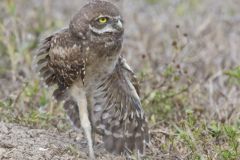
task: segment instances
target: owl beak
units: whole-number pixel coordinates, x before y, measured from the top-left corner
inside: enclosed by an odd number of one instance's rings
[[[123,24],[122,24],[121,20],[118,20],[116,25],[117,25],[118,28],[122,29],[123,28]]]
[[[121,20],[119,19],[115,22],[114,27],[116,30],[121,32],[122,30],[123,32],[123,25]]]

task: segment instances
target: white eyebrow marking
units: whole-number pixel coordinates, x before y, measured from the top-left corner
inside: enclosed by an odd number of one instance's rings
[[[104,15],[100,14],[96,19],[105,17],[110,18],[108,15]]]

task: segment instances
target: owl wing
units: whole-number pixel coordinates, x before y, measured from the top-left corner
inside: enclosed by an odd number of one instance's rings
[[[102,134],[105,147],[108,151],[116,153],[133,152],[131,151],[136,150],[143,154],[144,150],[145,144],[149,142],[149,134],[148,127],[138,94],[138,84],[135,77],[133,72],[127,64],[124,59],[120,58],[118,63],[113,74],[109,77],[103,80],[102,83],[99,83],[97,89],[95,90],[93,99],[94,99],[93,113],[95,118],[95,124],[96,130]]]
[[[80,78],[84,81],[85,67],[85,63],[84,56],[82,53],[82,48],[78,41],[72,36],[68,28],[66,28],[44,39],[41,44],[35,56],[35,60],[34,62],[37,70],[40,74],[40,76],[44,81],[47,86],[51,86],[56,84],[59,87],[54,91],[53,96],[58,100],[62,100],[66,93],[66,89],[72,85],[76,80]]]

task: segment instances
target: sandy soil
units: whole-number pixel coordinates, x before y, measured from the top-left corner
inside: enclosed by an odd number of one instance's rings
[[[83,159],[87,159],[87,148],[86,141],[82,138],[82,134],[74,131],[70,131],[66,133],[60,133],[57,131],[51,130],[37,129],[33,129],[26,127],[20,126],[16,124],[7,124],[0,121],[0,160],[68,160]],[[96,145],[95,148],[96,154],[98,158],[96,159],[111,159],[114,158],[105,153],[102,149],[101,145]]]

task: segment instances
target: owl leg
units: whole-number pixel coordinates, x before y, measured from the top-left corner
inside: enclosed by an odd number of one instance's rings
[[[93,145],[97,144],[96,143],[95,136],[95,130],[96,129],[92,128],[92,132],[91,137],[92,137]]]
[[[79,113],[80,117],[81,125],[83,129],[87,139],[89,150],[89,155],[91,160],[95,159],[93,148],[92,130],[91,124],[88,116],[87,102],[86,98],[85,93],[82,93],[80,97],[79,98],[78,107],[79,105]]]

